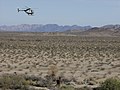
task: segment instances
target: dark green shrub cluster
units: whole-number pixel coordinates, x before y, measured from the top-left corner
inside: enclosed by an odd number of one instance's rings
[[[59,89],[62,90],[75,90],[75,88],[71,86],[67,85],[63,86]]]
[[[108,79],[104,82],[101,84],[100,90],[120,90],[120,80],[115,78],[112,78]]]
[[[17,89],[22,90],[28,90],[28,82],[22,77],[24,76],[16,75],[5,75],[1,77],[0,78],[0,88],[2,88],[2,90],[10,89],[15,90]]]

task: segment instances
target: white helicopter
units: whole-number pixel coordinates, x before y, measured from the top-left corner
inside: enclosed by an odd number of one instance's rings
[[[20,9],[18,8],[17,10],[18,12],[23,11],[27,14],[29,15],[33,15],[34,13],[34,12],[31,8],[26,6],[26,9]]]

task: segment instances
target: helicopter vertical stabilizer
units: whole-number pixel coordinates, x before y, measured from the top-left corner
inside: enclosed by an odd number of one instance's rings
[[[17,11],[18,9],[18,13],[20,11],[18,7]]]

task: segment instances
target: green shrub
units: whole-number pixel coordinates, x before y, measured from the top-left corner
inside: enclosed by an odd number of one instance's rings
[[[63,86],[59,89],[62,90],[75,90],[74,87],[67,85]]]
[[[120,80],[115,78],[112,78],[108,79],[104,82],[101,84],[100,90],[120,90]]]
[[[10,89],[15,90],[13,89],[27,90],[28,90],[28,83],[22,76],[18,75],[5,75],[1,77],[0,78],[0,86],[2,89],[3,90]]]

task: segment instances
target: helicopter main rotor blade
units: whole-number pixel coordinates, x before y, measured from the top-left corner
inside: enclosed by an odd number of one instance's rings
[[[24,6],[27,8],[31,8],[32,7]]]

